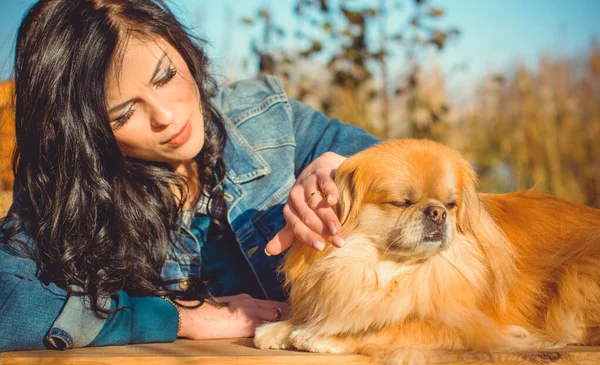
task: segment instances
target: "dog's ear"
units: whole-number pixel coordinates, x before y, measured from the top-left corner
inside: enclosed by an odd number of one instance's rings
[[[503,309],[506,302],[504,292],[506,285],[511,281],[514,270],[514,253],[508,239],[489,213],[485,203],[477,191],[476,175],[468,163],[463,169],[464,170],[461,196],[462,200],[457,216],[457,229],[460,234],[471,238],[484,257],[493,278],[491,292],[497,306]]]
[[[463,166],[461,166],[461,203],[458,208],[457,223],[457,229],[462,233],[473,232],[473,225],[477,223],[473,220],[480,216],[481,204],[477,190],[477,179],[475,173],[469,164],[465,161]]]
[[[338,203],[333,208],[343,227],[347,227],[352,225],[356,221],[363,196],[362,185],[359,180],[361,175],[360,166],[352,161],[346,160],[337,170],[335,174],[335,180],[339,193]]]
[[[461,195],[462,203],[459,208],[457,219],[458,217],[457,226],[458,230],[462,233],[473,232],[473,225],[477,224],[474,220],[475,218],[480,216],[481,203],[480,203],[478,195],[474,187],[465,187]]]

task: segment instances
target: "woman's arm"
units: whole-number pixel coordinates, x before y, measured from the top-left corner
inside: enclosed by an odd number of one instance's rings
[[[37,266],[33,260],[18,256],[11,252],[4,243],[4,238],[0,228],[0,352],[17,350],[62,349],[90,346],[125,345],[134,343],[173,342],[178,336],[194,339],[253,337],[255,327],[265,322],[288,318],[289,307],[286,303],[256,299],[244,294],[216,299],[222,302],[229,302],[228,306],[216,307],[206,303],[197,308],[175,307],[161,297],[152,296],[134,297],[121,290],[115,297],[103,301],[103,308],[119,310],[105,319],[96,317],[89,305],[89,297],[69,296],[67,292],[53,284],[44,284],[37,276]],[[178,334],[178,310],[181,314],[181,327]],[[184,306],[192,306],[195,302],[182,302]],[[27,238],[20,234],[21,239]]]
[[[116,345],[120,344],[154,342],[168,342],[175,341],[178,323],[177,311],[171,304],[159,297],[132,297],[122,290],[116,297],[104,301],[105,308],[122,309],[106,319],[97,318],[89,307],[89,297],[69,296],[66,291],[51,283],[44,283],[37,277],[37,266],[33,260],[16,255],[4,243],[5,239],[0,228],[0,352],[15,350],[27,350],[53,348],[65,349],[74,347]],[[20,240],[27,239],[23,234],[19,234]]]

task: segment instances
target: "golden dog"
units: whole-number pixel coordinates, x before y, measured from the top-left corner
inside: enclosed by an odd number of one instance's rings
[[[312,352],[361,353],[383,363],[418,363],[437,358],[445,350],[470,350],[484,352],[562,346],[567,344],[600,345],[600,211],[533,191],[498,195],[476,193],[476,174],[467,161],[456,151],[431,141],[419,140],[400,140],[381,143],[350,158],[340,166],[335,177],[340,193],[340,203],[335,206],[347,244],[339,250],[330,245],[320,253],[304,245],[294,245],[286,257],[283,267],[290,296],[291,318],[285,321],[266,324],[257,329],[254,343],[259,348],[296,348]]]

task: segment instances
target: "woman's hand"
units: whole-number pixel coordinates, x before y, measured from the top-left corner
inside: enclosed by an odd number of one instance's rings
[[[289,315],[289,305],[282,302],[256,299],[247,294],[241,294],[234,296],[215,298],[220,302],[229,302],[228,306],[218,308],[206,302],[198,308],[187,308],[183,306],[191,306],[198,303],[191,301],[178,301],[181,315],[181,327],[178,336],[193,339],[209,339],[253,337],[257,326],[264,323],[287,319]]]
[[[285,227],[275,235],[273,239],[267,244],[265,251],[269,255],[277,255],[284,251],[292,245],[295,238],[317,250],[322,250],[325,246],[323,237],[339,248],[344,244],[344,239],[337,233],[342,229],[338,218],[330,207],[336,204],[338,199],[338,189],[334,182],[334,172],[346,158],[332,152],[326,152],[312,162],[302,171],[290,193],[289,198],[283,209],[284,217],[287,223]]]

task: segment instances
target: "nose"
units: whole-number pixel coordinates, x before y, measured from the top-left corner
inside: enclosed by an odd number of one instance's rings
[[[437,224],[441,224],[444,223],[447,215],[445,208],[444,208],[440,206],[428,206],[423,211],[426,216],[432,221]]]
[[[151,108],[150,119],[152,126],[158,127],[167,126],[173,123],[175,115],[175,112],[172,107],[169,103],[155,98],[148,100]]]

